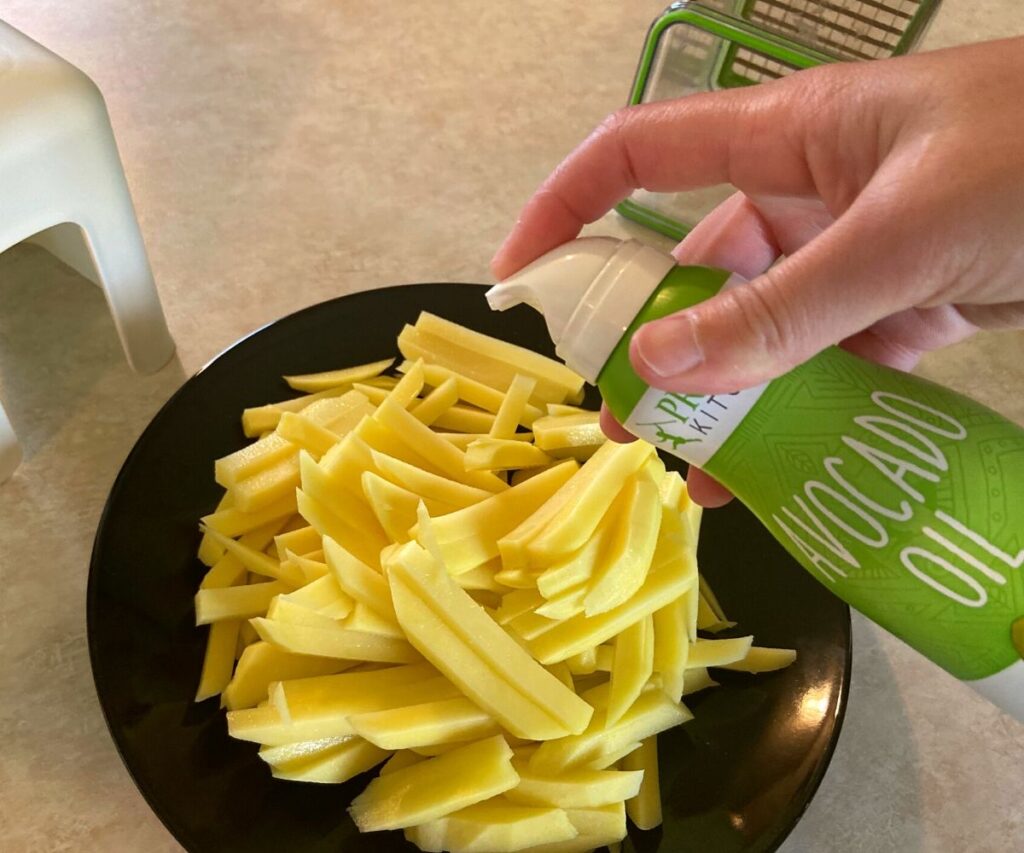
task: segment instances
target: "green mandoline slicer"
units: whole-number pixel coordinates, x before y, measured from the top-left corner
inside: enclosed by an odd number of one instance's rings
[[[646,39],[631,93],[630,104],[667,100],[694,93],[756,84],[774,79],[798,70],[829,62],[870,60],[908,52],[919,42],[942,0],[702,0],[672,3],[652,24]],[[679,240],[706,214],[734,190],[728,185],[672,195],[639,190],[616,207],[622,215]]]

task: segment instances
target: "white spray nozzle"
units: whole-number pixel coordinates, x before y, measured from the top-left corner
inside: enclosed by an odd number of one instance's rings
[[[490,288],[486,295],[490,308],[503,311],[518,304],[527,304],[542,314],[557,352],[571,368],[593,383],[616,344],[644,302],[673,264],[672,258],[634,241],[623,241],[608,237],[589,237],[574,240],[555,248],[502,283]]]

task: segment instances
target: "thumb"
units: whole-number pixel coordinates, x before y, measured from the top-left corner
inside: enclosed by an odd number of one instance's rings
[[[631,341],[631,359],[635,370],[649,385],[666,390],[694,393],[725,393],[756,385],[785,373],[823,349],[861,331],[879,319],[914,304],[915,288],[898,271],[900,264],[889,262],[884,244],[890,241],[876,226],[862,227],[863,219],[851,208],[847,214],[795,253],[747,284],[733,287],[700,304],[643,326]]]

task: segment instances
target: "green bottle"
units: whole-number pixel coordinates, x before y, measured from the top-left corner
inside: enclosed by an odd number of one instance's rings
[[[492,308],[502,310],[523,302],[542,312],[559,355],[591,383],[596,383],[611,411],[630,432],[710,473],[751,509],[794,558],[839,597],[1024,722],[1024,430],[975,401],[917,377],[864,361],[834,346],[772,382],[728,394],[698,395],[664,392],[647,386],[630,368],[628,343],[639,325],[694,305],[718,292],[730,273],[704,267],[677,267],[670,256],[635,242],[600,237],[579,239],[560,246],[486,294]]]

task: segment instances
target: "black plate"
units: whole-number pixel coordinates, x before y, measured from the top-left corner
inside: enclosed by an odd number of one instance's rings
[[[396,334],[423,309],[548,354],[553,350],[539,315],[524,307],[497,315],[488,310],[480,286],[453,284],[408,285],[343,297],[306,309],[265,327],[233,346],[183,385],[146,428],[113,485],[96,537],[88,586],[88,634],[95,685],[114,741],[143,795],[166,826],[188,851],[295,851],[413,851],[398,832],[359,837],[344,809],[368,780],[364,776],[340,786],[273,781],[253,744],[231,740],[216,700],[193,703],[207,631],[194,628],[192,598],[204,570],[195,556],[198,517],[212,509],[218,497],[211,462],[241,445],[240,410],[286,396],[280,374],[312,372],[394,356]],[[848,608],[803,571],[744,508],[736,504],[705,514],[700,547],[701,566],[729,616],[764,645],[798,648],[797,664],[781,672],[759,676],[723,673],[724,686],[687,699],[697,719],[660,738],[665,826],[649,833],[634,833],[624,850],[672,852],[774,850],[796,823],[822,779],[838,736],[850,682],[850,621]]]

